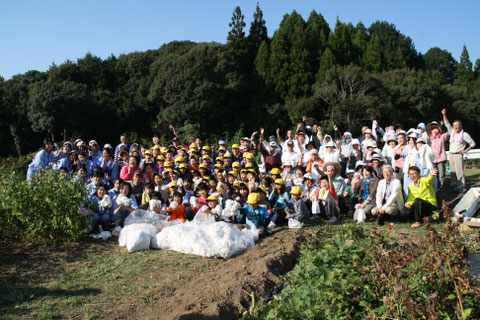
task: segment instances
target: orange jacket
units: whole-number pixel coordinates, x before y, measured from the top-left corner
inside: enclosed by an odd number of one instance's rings
[[[177,209],[174,210],[170,208],[167,209],[167,212],[171,214],[170,215],[169,221],[173,221],[174,220],[179,219],[183,222],[185,222],[185,206],[183,205],[179,205]]]

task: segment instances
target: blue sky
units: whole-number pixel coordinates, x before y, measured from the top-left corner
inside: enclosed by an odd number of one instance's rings
[[[257,1],[231,1],[227,0],[203,1],[148,1],[105,0],[61,1],[18,1],[0,1],[0,75],[7,79],[13,75],[34,69],[44,71],[53,63],[59,64],[68,59],[73,61],[89,52],[102,58],[119,54],[158,48],[163,44],[174,40],[213,41],[224,43],[229,29],[228,24],[236,5],[240,6],[245,16],[248,30]],[[321,13],[333,29],[337,16],[342,21],[356,23],[361,20],[367,27],[376,20],[384,20],[394,24],[404,34],[412,38],[417,50],[423,53],[435,46],[448,50],[458,61],[465,42],[473,64],[480,55],[480,18],[480,0],[439,1],[389,1],[385,0],[317,1],[310,0],[300,1],[273,0],[260,2],[270,37],[277,28],[284,14],[295,10],[306,19],[313,8]]]

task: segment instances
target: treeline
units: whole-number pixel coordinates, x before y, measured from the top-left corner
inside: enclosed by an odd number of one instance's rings
[[[376,119],[382,125],[401,124],[407,127],[440,118],[440,110],[447,107],[450,119],[457,118],[463,120],[466,128],[478,141],[480,129],[480,58],[473,66],[465,46],[458,63],[448,51],[434,47],[423,55],[417,52],[411,39],[399,32],[393,24],[378,20],[367,28],[360,22],[356,25],[339,21],[331,28],[320,13],[313,10],[306,21],[295,11],[285,15],[273,37],[269,38],[261,9],[258,4],[248,33],[240,7],[234,9],[226,44],[176,41],[163,45],[159,49],[133,53],[101,59],[89,53],[75,62],[67,61],[60,65],[53,64],[46,72],[32,71],[17,75],[6,81],[0,78],[0,156],[23,154],[39,148],[43,136],[51,136],[57,141],[79,137],[87,140],[95,138],[101,143],[108,142],[115,143],[122,132],[130,133],[133,137],[147,137],[155,133],[167,139],[171,123],[184,138],[191,135],[209,139],[226,138],[242,133],[247,134],[261,126],[272,132],[277,127],[288,129],[305,114],[329,130],[335,122],[341,129],[358,133],[361,127]]]

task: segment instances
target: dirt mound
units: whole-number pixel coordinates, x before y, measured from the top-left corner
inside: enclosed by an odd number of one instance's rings
[[[133,318],[140,319],[238,319],[240,306],[248,307],[250,301],[248,296],[244,291],[253,292],[258,296],[262,295],[279,281],[279,276],[292,269],[298,259],[301,230],[293,230],[285,229],[259,241],[255,247],[242,254],[223,263],[206,273],[201,273],[184,286],[175,289],[167,294],[161,291],[153,292],[158,298],[155,304],[134,309],[130,308],[123,310],[118,309],[110,316],[115,319]]]

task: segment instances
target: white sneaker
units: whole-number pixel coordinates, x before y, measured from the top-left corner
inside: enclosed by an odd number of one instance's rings
[[[276,227],[276,224],[272,222],[270,222],[268,226],[268,228],[270,228],[271,229]]]

